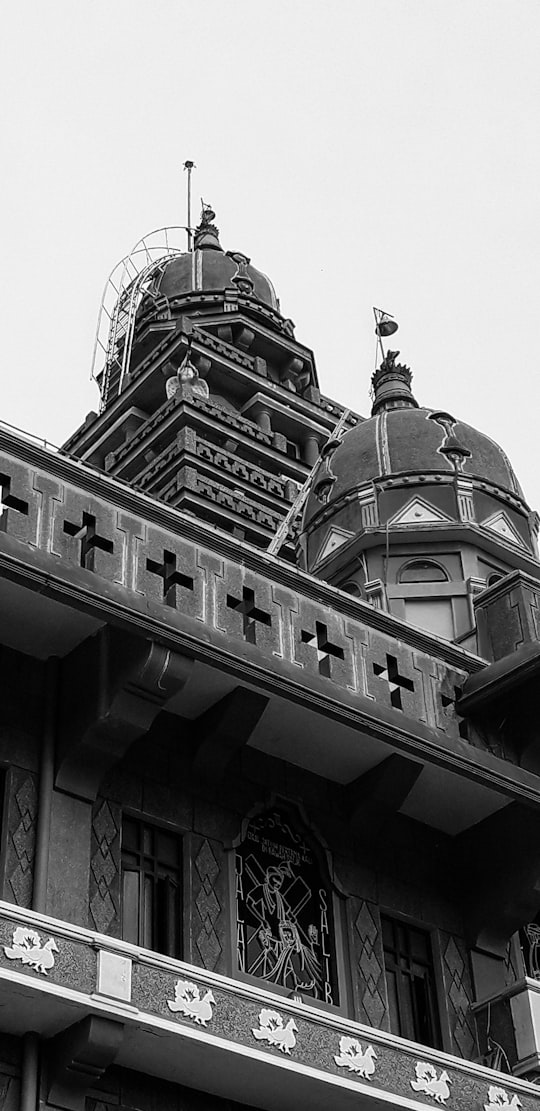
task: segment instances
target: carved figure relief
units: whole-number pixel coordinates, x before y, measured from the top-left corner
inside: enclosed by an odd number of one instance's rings
[[[206,990],[202,996],[200,988],[194,983],[189,981],[178,980],[175,985],[175,1001],[167,1001],[169,1009],[173,1012],[180,1012],[185,1016],[191,1019],[198,1025],[206,1026],[213,1016],[213,1008],[215,1004],[215,999],[211,990]]]
[[[28,965],[38,972],[44,975],[53,967],[55,962],[54,953],[59,951],[54,939],[50,938],[43,944],[37,931],[20,926],[13,931],[12,946],[4,946],[5,955],[11,960],[20,960],[24,965]]]
[[[488,1092],[488,1103],[484,1105],[484,1111],[500,1111],[501,1108],[511,1109],[511,1111],[516,1111],[523,1106],[517,1095],[515,1095],[510,1099],[509,1095],[504,1089],[490,1085]]]
[[[296,1038],[297,1026],[292,1018],[284,1025],[282,1016],[276,1011],[269,1009],[262,1009],[258,1018],[260,1028],[252,1028],[252,1034],[258,1040],[264,1040],[281,1051],[289,1055],[296,1044]]]
[[[236,855],[238,932],[238,963],[242,971],[295,992],[335,1002],[335,972],[331,931],[331,894],[324,884],[311,848],[301,834],[293,828],[289,815],[274,809],[250,821],[245,840]]]
[[[422,1092],[432,1097],[438,1104],[444,1104],[448,1099],[450,1095],[450,1086],[451,1081],[446,1071],[444,1069],[438,1077],[437,1071],[431,1063],[421,1062],[417,1062],[415,1068],[416,1080],[411,1080],[410,1084],[413,1089],[418,1092]]]
[[[334,1055],[334,1059],[337,1065],[341,1067],[346,1067],[352,1072],[359,1074],[362,1078],[370,1080],[375,1072],[377,1056],[372,1045],[367,1046],[366,1050],[364,1051],[361,1044],[358,1040],[344,1036],[340,1038],[339,1047],[339,1055]]]

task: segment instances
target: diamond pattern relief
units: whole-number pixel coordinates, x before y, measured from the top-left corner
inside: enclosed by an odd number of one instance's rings
[[[33,864],[35,848],[35,826],[37,814],[37,790],[35,777],[21,769],[13,768],[11,772],[10,799],[8,810],[8,836],[6,876],[7,880],[6,899],[13,900],[19,905],[27,907],[31,904],[33,880]]]
[[[443,968],[452,1036],[455,1052],[466,1059],[470,1059],[477,1053],[475,1024],[471,1013],[472,993],[466,950],[460,939],[450,936],[443,950]]]
[[[367,902],[363,901],[354,922],[355,957],[358,973],[359,1005],[359,1020],[377,1028],[384,1028],[387,1009],[383,959],[378,924]]]
[[[518,938],[515,937],[510,939],[507,950],[505,961],[505,985],[509,986],[522,978],[525,974],[525,970],[523,958],[523,953]]]
[[[93,927],[102,933],[111,933],[116,936],[119,931],[120,847],[120,810],[106,800],[98,799],[93,813],[90,888],[90,913]]]
[[[196,937],[196,946],[204,967],[214,971],[222,952],[222,946],[215,928],[222,909],[215,887],[220,873],[220,867],[209,842],[205,839],[195,857],[194,864],[200,883],[200,887],[195,899],[195,904],[202,923],[202,927]]]

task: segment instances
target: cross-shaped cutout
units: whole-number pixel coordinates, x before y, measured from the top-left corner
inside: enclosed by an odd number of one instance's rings
[[[376,676],[381,678],[387,682],[389,688],[391,704],[394,708],[402,710],[401,689],[414,692],[414,682],[406,677],[400,675],[398,665],[397,659],[387,653],[386,658],[386,667],[373,662],[373,671]]]
[[[230,595],[227,595],[227,607],[236,611],[243,615],[243,635],[248,643],[257,644],[256,637],[257,622],[266,626],[271,626],[271,615],[256,607],[254,591],[247,587],[243,587],[242,594],[242,599],[237,599]]]
[[[331,658],[344,659],[344,650],[340,647],[331,643],[328,638],[328,630],[325,624],[317,621],[315,624],[316,628],[315,634],[305,630],[301,630],[301,642],[307,644],[311,644],[315,647],[317,654],[318,666],[320,674],[325,676],[331,678]]]
[[[176,587],[180,586],[193,591],[193,579],[179,571],[176,566],[176,555],[164,549],[162,563],[149,559],[146,562],[146,567],[149,572],[158,576],[162,579],[163,585],[163,600],[168,606],[176,607],[177,599],[177,594]]]
[[[18,498],[11,494],[11,480],[9,476],[0,473],[0,528],[5,530],[7,523],[7,514],[3,514],[5,509],[12,509],[28,517],[29,507],[28,503]]]
[[[80,556],[80,564],[84,569],[94,570],[96,548],[109,553],[113,552],[113,542],[99,535],[96,530],[96,518],[91,514],[83,512],[81,524],[64,521],[63,531],[81,542]]]
[[[468,740],[468,729],[467,722],[459,716],[457,709],[457,703],[462,693],[462,688],[460,687],[454,686],[454,696],[452,697],[441,692],[441,701],[443,709],[453,706],[455,710],[458,721],[459,735],[464,739]]]

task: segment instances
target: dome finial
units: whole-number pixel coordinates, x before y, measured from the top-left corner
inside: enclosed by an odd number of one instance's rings
[[[373,397],[372,417],[382,410],[413,407],[418,408],[418,404],[411,391],[412,373],[407,366],[395,363],[400,351],[389,350],[381,363],[380,367],[376,369],[372,377]]]
[[[219,230],[213,222],[215,218],[215,213],[211,206],[203,201],[201,197],[201,213],[200,222],[195,231],[194,245],[195,249],[205,249],[222,250],[219,240]]]

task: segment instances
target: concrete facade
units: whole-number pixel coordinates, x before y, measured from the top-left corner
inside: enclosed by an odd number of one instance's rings
[[[224,289],[208,288],[203,275],[221,273],[217,228],[202,223],[191,266],[185,261],[136,310],[128,371],[122,378],[118,352],[102,373],[103,404],[58,453],[0,427],[0,573],[2,688],[0,747],[3,792],[0,875],[0,1094],[8,1111],[147,1111],[240,1104],[252,1108],[327,1107],[476,1109],[539,1108],[540,1016],[534,926],[539,907],[540,787],[533,691],[540,658],[534,522],[508,469],[490,477],[460,467],[472,452],[455,438],[456,421],[439,412],[437,427],[454,460],[430,500],[425,456],[378,476],[356,468],[354,448],[366,421],[321,395],[312,352],[295,340],[293,323],[281,317],[272,285],[239,254],[226,257]],[[448,638],[403,618],[406,601],[451,595],[462,598],[460,631]],[[311,499],[276,557],[265,549],[314,464]],[[401,376],[400,450],[406,431],[410,377]],[[325,533],[329,547],[319,562],[310,555],[311,538]],[[393,961],[391,936],[414,948],[404,980],[405,948]],[[483,507],[477,518],[463,509],[472,485]],[[420,575],[440,566],[446,594]],[[433,454],[434,422],[423,418]],[[341,416],[345,438],[331,441]],[[520,521],[518,540],[504,522]],[[213,267],[196,260],[212,250]]]

